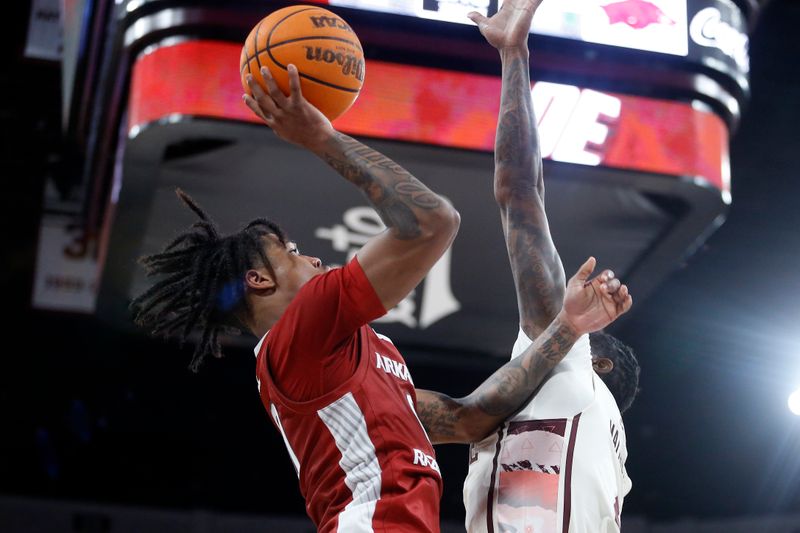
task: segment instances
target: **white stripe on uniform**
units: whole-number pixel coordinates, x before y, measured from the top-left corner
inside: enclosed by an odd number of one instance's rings
[[[282,436],[287,449],[299,479],[299,471],[300,467],[298,459],[289,442],[286,435],[284,430],[278,413],[276,408],[274,404],[270,404],[270,410],[274,420]]]
[[[351,393],[349,392],[317,413],[328,428],[342,456],[339,464],[345,474],[345,483],[352,493],[352,500],[339,515],[338,531],[345,532],[365,533],[373,531],[372,520],[377,502],[380,498],[381,486],[381,470],[374,446],[369,437],[364,416]]]

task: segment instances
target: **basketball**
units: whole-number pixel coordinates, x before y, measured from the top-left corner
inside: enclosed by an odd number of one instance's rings
[[[250,32],[243,47],[240,62],[241,81],[246,93],[251,94],[245,78],[250,74],[266,90],[266,85],[260,71],[261,67],[267,67],[283,93],[289,95],[288,64],[294,64],[298,70],[302,92],[305,98],[331,120],[340,116],[352,105],[359,93],[364,80],[365,66],[362,47],[354,31],[342,18],[328,10],[319,7],[299,5],[277,10],[261,20]]]

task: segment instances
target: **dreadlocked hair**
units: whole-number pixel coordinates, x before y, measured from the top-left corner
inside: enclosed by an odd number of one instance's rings
[[[201,219],[164,247],[162,252],[140,258],[139,263],[145,268],[148,278],[157,276],[162,278],[133,300],[130,305],[135,323],[148,330],[154,337],[177,338],[182,345],[195,330],[200,334],[189,368],[196,373],[207,356],[222,357],[220,334],[239,334],[245,329],[239,317],[241,312],[250,313],[250,305],[244,297],[244,277],[246,272],[260,263],[272,273],[272,269],[264,250],[262,237],[274,233],[283,244],[285,240],[284,232],[274,223],[262,218],[251,221],[238,232],[227,236],[220,235],[216,225],[190,196],[180,189],[176,189],[177,197]]]
[[[632,404],[639,391],[638,387],[640,371],[640,367],[632,349],[618,339],[610,335],[598,332],[590,334],[590,348],[593,356],[609,358],[615,365],[610,372],[599,375],[613,395],[621,413],[627,410]]]

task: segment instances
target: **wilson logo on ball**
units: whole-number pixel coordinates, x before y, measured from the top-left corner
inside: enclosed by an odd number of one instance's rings
[[[306,59],[313,61],[321,61],[327,63],[336,63],[341,66],[341,72],[346,76],[352,76],[359,81],[363,81],[364,71],[364,61],[352,54],[346,54],[329,49],[324,49],[321,47],[314,47],[306,46]]]

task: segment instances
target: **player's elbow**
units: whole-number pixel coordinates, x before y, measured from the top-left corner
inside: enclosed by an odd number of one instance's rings
[[[494,195],[496,203],[501,207],[506,207],[510,203],[510,199],[512,195],[512,187],[508,183],[500,179],[496,174],[494,184]]]
[[[456,235],[460,226],[461,219],[460,214],[450,202],[446,200],[443,200],[444,208],[441,214],[441,231],[448,234],[452,237]]]
[[[461,219],[460,214],[448,201],[448,205],[450,205],[450,209],[448,215],[448,230],[451,236],[451,240],[455,237],[460,227]]]
[[[532,199],[537,197],[538,192],[534,185],[532,180],[519,180],[501,172],[496,175],[494,183],[494,195],[496,203],[502,208],[512,207],[517,202],[531,202]]]
[[[449,201],[442,199],[442,203],[436,208],[431,211],[420,226],[420,239],[441,241],[449,243],[454,239],[460,226],[460,214],[452,205]]]

